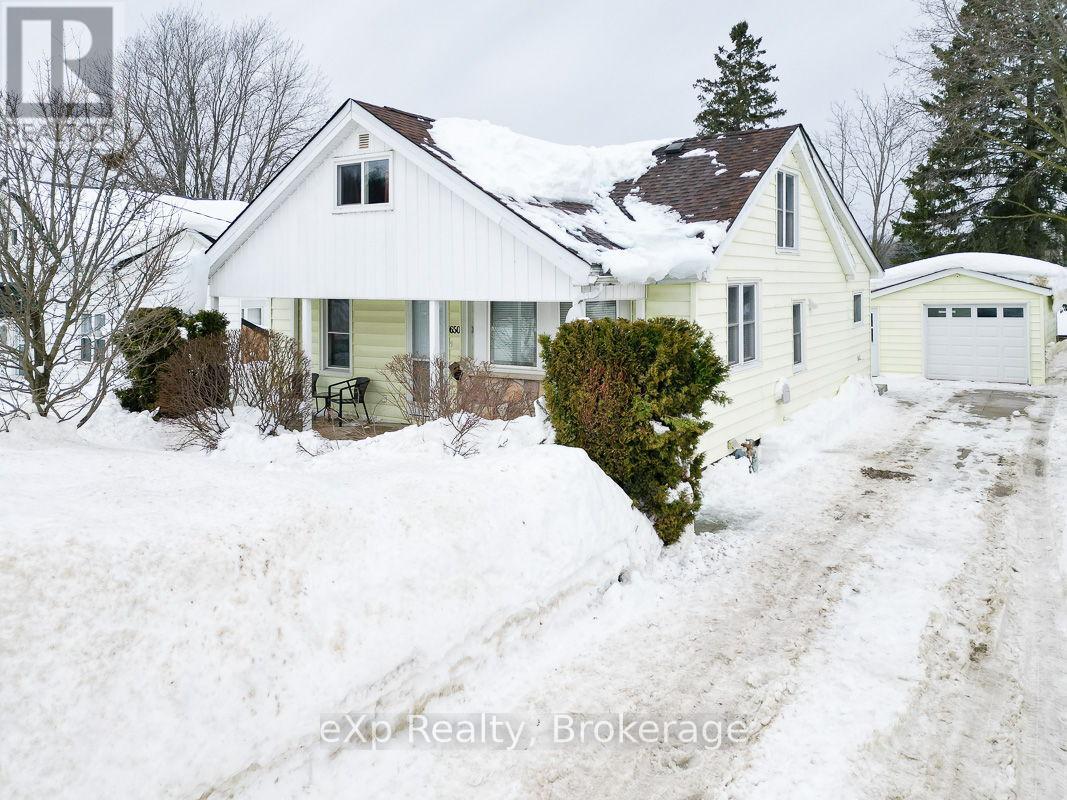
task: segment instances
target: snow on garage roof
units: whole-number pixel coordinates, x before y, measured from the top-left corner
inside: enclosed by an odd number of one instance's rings
[[[1032,284],[1052,290],[1056,295],[1067,294],[1067,268],[1050,262],[1020,256],[991,253],[969,252],[942,255],[894,267],[888,268],[883,278],[872,280],[872,290],[886,289],[908,281],[951,270],[961,270],[992,275]]]
[[[437,120],[387,107],[356,101],[361,108],[445,163],[549,237],[591,265],[601,267],[620,281],[643,283],[667,279],[690,279],[704,275],[713,262],[714,253],[759,181],[799,126],[669,140],[597,147],[558,144],[525,136],[486,121],[452,118]]]

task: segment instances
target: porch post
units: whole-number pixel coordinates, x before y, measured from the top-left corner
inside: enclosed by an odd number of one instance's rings
[[[311,349],[312,343],[312,319],[311,300],[307,298],[299,298],[300,324],[299,336],[301,348],[311,363],[312,357]],[[304,430],[311,430],[313,425],[314,403],[309,403],[309,411],[304,420]],[[312,395],[317,388],[311,384],[310,389]]]
[[[431,366],[436,359],[442,355],[442,344],[440,327],[441,313],[441,301],[437,300],[429,300],[428,305],[429,343],[429,357]]]

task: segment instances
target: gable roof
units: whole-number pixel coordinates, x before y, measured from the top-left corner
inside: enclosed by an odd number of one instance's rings
[[[872,297],[879,297],[955,275],[961,275],[992,283],[1008,286],[1044,296],[1053,296],[1053,290],[1046,286],[996,274],[961,268],[950,268],[902,279],[897,282],[888,284],[883,281],[874,282],[875,286],[872,290]]]
[[[465,120],[441,120],[363,101],[348,100],[311,140],[334,138],[339,115],[348,107],[352,119],[382,138],[395,133],[395,147],[456,187],[465,187],[497,207],[496,213],[474,203],[504,225],[510,218],[520,230],[508,229],[555,261],[578,282],[589,283],[605,272],[625,282],[644,283],[670,278],[682,280],[702,277],[715,264],[716,252],[748,210],[752,198],[792,141],[811,146],[800,125],[699,137],[598,148],[558,145],[526,137],[488,123]],[[569,167],[581,180],[545,181],[545,175]],[[235,243],[228,228],[212,248],[217,255]],[[263,196],[272,194],[270,184],[238,220],[256,215]],[[823,215],[844,205],[825,199],[826,187],[819,185]],[[853,237],[860,252],[867,246],[856,228]],[[532,178],[529,191],[521,183],[525,172]],[[828,219],[832,239],[841,234]],[[824,178],[816,165],[814,174],[820,185]],[[301,168],[309,165],[303,149]],[[278,175],[288,172],[298,157]],[[837,240],[839,255],[846,248]],[[468,190],[464,199],[475,201]],[[452,178],[441,175],[442,166]],[[482,142],[467,141],[489,136]]]

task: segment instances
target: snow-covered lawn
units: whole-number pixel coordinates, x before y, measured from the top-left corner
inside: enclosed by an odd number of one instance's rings
[[[319,714],[369,709],[401,713],[465,680],[511,638],[527,635],[560,605],[585,607],[618,582],[621,572],[643,568],[659,551],[658,538],[622,491],[579,450],[540,444],[546,431],[533,417],[480,430],[479,454],[465,460],[445,453],[442,427],[413,428],[363,442],[331,445],[314,434],[291,434],[263,443],[251,427],[232,427],[216,454],[167,452],[163,427],[110,406],[82,433],[46,421],[18,424],[0,440],[0,720],[0,797],[194,798],[257,765],[266,766],[316,742]]]
[[[658,554],[648,527],[581,453],[538,443],[543,433],[534,421],[486,431],[480,455],[466,460],[445,456],[433,431],[407,431],[312,458],[285,438],[262,445],[238,430],[214,456],[163,452],[157,426],[108,415],[82,437],[37,424],[0,442],[0,486],[18,488],[0,511],[0,599],[5,617],[0,642],[0,785],[4,796],[251,798],[421,797],[474,798],[1050,798],[1067,796],[1067,389],[936,383],[890,377],[886,398],[857,383],[765,437],[758,474],[733,459],[709,468],[699,533]],[[413,708],[430,713],[511,714],[544,732],[560,713],[740,721],[745,741],[716,749],[688,744],[543,746],[522,751],[340,748],[317,741],[319,715],[348,711],[394,712]]]

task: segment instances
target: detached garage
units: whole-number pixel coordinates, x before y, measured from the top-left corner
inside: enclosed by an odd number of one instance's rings
[[[1039,385],[1046,381],[1046,348],[1056,341],[1055,290],[1067,289],[1067,269],[1045,262],[1012,256],[979,253],[944,256],[888,269],[884,278],[871,283],[872,372],[920,375],[930,379],[987,381]]]

